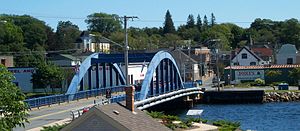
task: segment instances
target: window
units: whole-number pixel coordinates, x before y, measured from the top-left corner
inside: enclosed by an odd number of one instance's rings
[[[7,59],[1,59],[1,64],[5,66],[6,60]]]
[[[242,59],[247,59],[247,54],[245,53],[242,54]]]
[[[293,64],[293,58],[287,58],[287,64]]]
[[[256,65],[256,62],[250,62],[250,65]]]

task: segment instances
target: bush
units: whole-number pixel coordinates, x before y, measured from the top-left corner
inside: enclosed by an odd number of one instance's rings
[[[200,118],[188,118],[187,122],[188,121],[190,122],[194,122],[201,123],[199,122],[206,123],[208,122],[208,120]]]
[[[67,125],[67,124],[60,125],[56,124],[56,125],[44,127],[43,128],[41,131],[59,131]]]
[[[255,79],[256,86],[257,85],[265,85],[265,81],[260,78],[259,78]]]

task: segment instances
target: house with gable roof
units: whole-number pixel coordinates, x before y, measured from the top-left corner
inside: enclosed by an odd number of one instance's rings
[[[276,55],[276,60],[277,58],[276,64],[299,64],[300,58],[300,57],[295,45],[289,44],[284,44],[284,46],[283,44]]]
[[[270,62],[268,61],[263,60],[263,59],[253,52],[249,47],[245,46],[246,47],[241,48],[237,53],[232,59],[231,65],[249,66],[252,65],[263,65],[270,64]]]

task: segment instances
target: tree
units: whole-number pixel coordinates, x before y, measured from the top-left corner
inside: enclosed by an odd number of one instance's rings
[[[22,29],[25,45],[27,48],[32,49],[34,44],[39,44],[43,46],[44,46],[46,39],[47,41],[46,27],[45,22],[39,20],[35,18],[28,15],[16,16],[18,15],[3,15],[4,18],[8,20],[6,21],[10,21]]]
[[[187,28],[192,28],[196,25],[195,24],[194,18],[192,14],[190,14],[187,19],[186,29]]]
[[[206,15],[205,14],[203,21],[203,30],[206,30],[208,27],[208,20]]]
[[[300,68],[299,67],[297,68],[292,69],[294,70],[289,71],[289,77],[293,78],[295,83],[298,82],[296,81],[300,79]]]
[[[178,35],[169,33],[164,35],[166,36],[163,38],[163,41],[164,43],[160,45],[160,48],[165,48],[172,47],[176,48],[177,46],[181,46],[178,44],[182,44],[177,42],[181,39],[180,38]]]
[[[202,30],[202,23],[200,15],[198,13],[196,25],[198,30],[201,32]]]
[[[74,49],[74,44],[79,36],[80,35],[80,31],[78,26],[69,21],[59,21],[57,28],[57,30],[55,34],[57,39],[55,45],[53,46],[48,47],[53,50],[61,50],[70,49]]]
[[[165,20],[163,30],[163,34],[171,33],[175,33],[175,29],[174,24],[172,20],[172,17],[168,9],[165,16]]]
[[[216,19],[213,13],[211,13],[211,26],[213,26],[217,23],[216,22],[215,23]]]
[[[279,70],[267,70],[266,72],[266,76],[271,77],[275,77],[280,75],[283,73]]]
[[[53,64],[49,63],[41,63],[37,65],[37,69],[35,73],[33,73],[32,77],[33,87],[36,88],[43,88],[45,89],[50,86],[51,88],[55,88],[60,86],[61,85],[61,81],[64,79],[62,70],[58,67]]]
[[[25,96],[21,91],[12,81],[14,78],[11,72],[9,72],[6,68],[6,67],[1,64],[0,65],[0,115],[0,130],[5,131],[9,131],[13,129],[14,127],[19,126],[23,126],[24,128],[24,123],[28,123],[27,116],[28,116],[27,107],[26,103],[22,102],[25,100]]]
[[[103,36],[107,37],[112,33],[118,31],[120,31],[122,27],[121,24],[122,24],[121,20],[120,20],[118,15],[114,14],[99,13],[95,13],[90,15],[89,15],[85,21],[88,25],[88,30],[94,32],[98,32],[102,34]]]
[[[22,31],[21,28],[17,26],[10,22],[5,22],[7,23],[0,23],[0,45],[9,45],[11,43],[22,43],[24,38],[23,37]]]

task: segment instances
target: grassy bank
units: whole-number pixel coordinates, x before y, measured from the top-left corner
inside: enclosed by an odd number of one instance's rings
[[[178,116],[172,115],[167,115],[162,112],[156,112],[150,111],[152,112],[147,112],[147,114],[156,119],[160,119],[164,125],[173,130],[178,129],[187,129],[192,128],[192,123],[207,123],[213,125],[218,126],[219,130],[224,131],[234,131],[240,127],[240,123],[238,122],[233,122],[225,120],[223,120],[211,121],[200,118],[196,118],[188,117],[184,119],[180,119]]]

